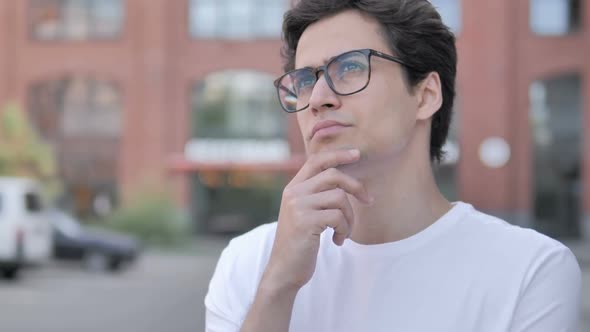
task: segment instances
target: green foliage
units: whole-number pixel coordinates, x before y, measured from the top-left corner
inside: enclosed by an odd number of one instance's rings
[[[150,193],[141,195],[127,206],[115,211],[111,217],[106,221],[106,226],[115,230],[134,235],[140,238],[144,244],[148,245],[163,246],[177,246],[185,244],[190,235],[190,227],[187,219],[179,213],[170,197],[163,194]]]
[[[35,129],[30,122],[24,111],[22,111],[16,103],[9,103],[0,108],[0,176],[6,176],[27,177],[36,179],[42,183],[45,193],[51,198],[55,198],[62,191],[62,186],[57,175],[57,162],[52,147],[41,139]]]

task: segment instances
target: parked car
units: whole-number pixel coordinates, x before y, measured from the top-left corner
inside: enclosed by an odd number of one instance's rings
[[[7,177],[0,177],[0,277],[11,279],[16,278],[20,269],[27,265],[38,265],[46,263],[51,257],[53,242],[52,226],[47,219],[47,209],[41,194],[39,184],[34,180],[25,178]]]
[[[61,210],[54,209],[50,211],[50,220],[54,227],[54,247],[53,254],[56,259],[65,260],[81,261],[87,269],[98,271],[117,271],[122,267],[135,261],[138,257],[141,251],[141,243],[134,237],[110,231],[85,227],[77,220],[72,216]]]

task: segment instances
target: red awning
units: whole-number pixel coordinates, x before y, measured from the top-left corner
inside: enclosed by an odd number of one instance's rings
[[[169,170],[174,173],[218,172],[259,172],[266,173],[270,172],[285,173],[296,173],[302,166],[306,159],[305,155],[294,155],[288,160],[277,162],[196,162],[188,160],[182,156],[171,157],[167,165]]]

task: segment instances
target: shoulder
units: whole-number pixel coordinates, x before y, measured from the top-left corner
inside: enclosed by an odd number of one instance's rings
[[[486,281],[493,280],[493,285],[490,289],[494,290],[494,294],[503,294],[509,296],[514,302],[502,298],[503,304],[512,303],[513,315],[511,331],[549,331],[574,330],[578,319],[582,277],[580,267],[572,251],[560,242],[534,230],[513,225],[503,220],[472,209],[468,218],[462,219],[462,225],[472,237],[467,240],[468,248],[473,248],[473,258],[477,257],[482,263],[477,269],[484,271]]]
[[[510,270],[520,274],[523,278],[523,284],[529,283],[540,271],[548,269],[554,271],[554,273],[561,274],[561,278],[578,279],[580,274],[579,266],[575,257],[571,250],[562,243],[535,230],[514,225],[504,220],[476,210],[466,203],[468,211],[460,222],[461,235],[467,247],[472,249],[490,264],[502,267],[506,270]]]
[[[256,276],[260,277],[266,266],[275,237],[277,222],[262,225],[242,235],[236,237],[232,239],[222,253],[218,262],[218,269],[222,269],[231,275],[243,275],[246,273],[251,276]],[[255,278],[249,282],[256,282]]]
[[[205,298],[205,304],[209,311],[236,324],[244,317],[250,304],[253,300],[261,278],[269,258],[275,235],[277,222],[262,225],[250,231],[231,240],[221,254],[209,286],[208,292]]]
[[[219,262],[231,264],[236,268],[247,268],[251,270],[253,267],[264,268],[266,264],[272,248],[277,226],[277,222],[264,224],[242,235],[233,238],[225,249]],[[221,259],[226,260],[222,262]]]
[[[509,252],[513,255],[530,255],[549,254],[555,252],[569,252],[568,248],[560,242],[541,233],[533,229],[517,226],[497,217],[484,213],[473,208],[471,205],[463,203],[467,211],[459,224],[462,231],[470,235],[472,242],[477,242],[486,247],[497,250],[501,250]]]
[[[249,247],[254,244],[266,244],[270,241],[271,246],[274,240],[274,236],[276,231],[277,226],[277,222],[273,222],[271,223],[263,224],[247,232],[232,239],[229,244],[227,248],[239,248],[244,246]]]

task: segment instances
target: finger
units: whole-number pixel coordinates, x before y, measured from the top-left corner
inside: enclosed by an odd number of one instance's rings
[[[369,195],[364,185],[358,180],[335,168],[330,168],[313,177],[301,184],[301,190],[307,192],[316,193],[337,188],[343,189],[347,193],[353,196],[358,200],[366,204],[372,204],[372,199]]]
[[[341,150],[336,150],[328,151],[312,155],[306,162],[295,176],[291,182],[294,183],[300,183],[318,174],[327,169],[336,167],[339,165],[354,163],[360,159],[360,151],[357,149],[347,150],[349,149],[343,149]]]
[[[332,228],[334,230],[333,241],[336,245],[341,246],[346,238],[347,238],[349,233],[349,229],[348,225],[345,221],[345,217],[340,209],[332,209],[330,210],[318,210],[313,213],[313,219],[317,222],[320,229],[320,233],[328,227]]]
[[[354,211],[346,194],[342,189],[333,189],[331,190],[313,194],[306,197],[302,200],[303,205],[315,210],[330,210],[337,209],[342,211],[342,215],[348,226],[348,230],[351,231],[355,220],[354,215]],[[347,238],[351,234],[346,234]]]

